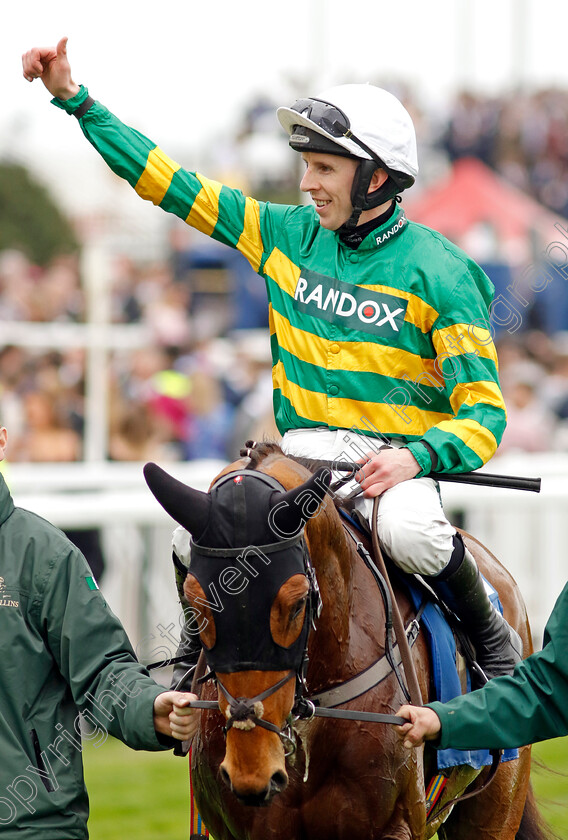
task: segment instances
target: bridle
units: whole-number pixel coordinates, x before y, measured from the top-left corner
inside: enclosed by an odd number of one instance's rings
[[[397,646],[392,644],[391,632],[392,624],[392,605],[386,581],[373,563],[362,543],[354,537],[353,532],[344,524],[344,529],[351,539],[355,539],[357,552],[372,572],[382,597],[385,611],[385,627],[386,645],[385,654],[363,671],[346,681],[329,689],[310,695],[306,684],[308,636],[299,668],[292,669],[273,685],[253,697],[233,697],[215,671],[210,669],[206,674],[198,679],[199,684],[212,680],[228,702],[226,714],[225,734],[233,727],[247,731],[259,726],[275,733],[285,742],[285,755],[290,755],[295,749],[294,725],[297,721],[320,717],[400,725],[406,722],[404,718],[388,714],[334,708],[350,702],[368,691],[394,672],[407,698],[408,692],[400,671],[401,658]],[[281,689],[294,677],[296,681],[295,696],[291,712],[282,727],[264,719],[263,701]],[[305,551],[306,570],[310,585],[307,608],[310,630],[314,630],[321,610],[321,598],[314,569],[306,546]],[[406,630],[408,642],[411,647],[418,637],[420,616],[425,606],[425,601]],[[219,700],[199,700],[190,703],[193,708],[219,710]]]
[[[230,660],[231,641],[223,643],[217,665],[206,656],[209,669],[197,682],[215,680],[219,700],[197,700],[190,703],[190,707],[220,711],[219,695],[227,699],[225,735],[233,728],[247,731],[259,726],[276,734],[289,745],[286,756],[295,750],[294,722],[315,717],[324,717],[402,725],[407,720],[398,716],[335,708],[361,696],[394,672],[406,698],[410,695],[405,684],[410,649],[418,636],[420,618],[425,600],[408,627],[397,628],[397,645],[392,643],[392,599],[389,585],[358,538],[347,528],[348,533],[355,541],[358,553],[373,574],[383,598],[386,622],[385,655],[363,671],[343,683],[309,696],[306,681],[309,633],[315,628],[322,604],[315,573],[303,534],[305,522],[316,513],[312,512],[289,532],[294,535],[273,543],[259,547],[250,545],[245,551],[263,549],[279,556],[276,573],[268,582],[268,589],[260,614],[264,612],[283,583],[297,573],[302,573],[309,579],[308,595],[300,634],[288,648],[280,648],[274,660],[268,660],[266,638],[261,640],[258,650],[246,643],[232,647],[240,658]],[[211,505],[214,488],[232,477],[236,484],[242,484],[245,476],[255,475],[282,493],[284,486],[270,476],[254,469],[222,474],[206,495],[178,482],[154,464],[145,466],[145,476],[150,488],[167,511],[191,533],[205,535],[211,546],[198,545],[197,554],[222,560],[230,555],[240,561],[239,551],[226,546],[247,544],[240,539],[244,532],[238,523],[247,518],[236,514],[246,513],[246,494],[229,495],[228,510],[232,509],[235,541],[228,541],[225,533],[218,539],[217,530],[226,520],[211,523],[210,511],[216,508]],[[257,670],[284,672],[283,677],[253,697],[233,697],[217,674]],[[264,701],[284,687],[294,677],[296,681],[294,704],[283,726],[279,727],[264,718]],[[295,506],[307,491],[322,501],[326,491],[321,496],[315,488],[322,486],[320,468],[294,492],[284,491],[283,504]],[[499,764],[499,755],[495,751],[491,771],[482,786],[445,804],[439,813],[462,799],[477,794],[486,788]],[[355,473],[361,466],[357,464],[329,462],[332,469]],[[258,536],[264,532],[253,525],[260,520],[254,495],[251,528]],[[148,665],[149,669],[185,661],[184,655]],[[191,572],[203,589],[203,584],[194,568],[194,555],[192,550]],[[212,648],[203,649],[210,655],[222,633],[218,633]],[[240,616],[248,613],[246,600],[241,605]],[[403,661],[405,681],[398,669]],[[205,531],[200,530],[199,523],[208,523]],[[267,533],[265,526],[264,536],[273,537],[275,532]],[[247,630],[250,625],[248,619],[243,623]],[[225,615],[224,629],[229,626]],[[280,647],[273,640],[273,649]]]
[[[395,715],[337,708],[361,696],[394,673],[406,698],[411,695],[400,670],[402,655],[398,645],[393,645],[391,636],[393,608],[390,587],[363,544],[344,521],[344,530],[355,543],[357,553],[371,571],[382,597],[385,613],[385,654],[362,672],[333,688],[308,696],[306,677],[308,658],[307,652],[309,633],[315,629],[322,605],[318,584],[307,546],[303,543],[305,568],[310,584],[311,597],[308,595],[309,629],[300,666],[296,670],[292,669],[273,685],[251,698],[232,696],[214,671],[209,670],[198,682],[213,680],[228,702],[224,731],[226,735],[232,727],[247,731],[259,726],[278,735],[282,741],[286,758],[293,755],[296,749],[295,725],[297,721],[310,719],[317,717],[397,725],[407,724],[407,719]],[[297,678],[293,708],[282,727],[264,719],[263,701],[281,689],[293,678]],[[491,750],[492,763],[486,778],[478,788],[454,797],[429,815],[429,823],[457,803],[476,796],[487,788],[493,780],[500,764],[501,750]],[[418,637],[420,619],[427,602],[426,597],[409,625],[404,627],[408,653]],[[199,700],[189,703],[192,708],[219,710],[219,700]]]

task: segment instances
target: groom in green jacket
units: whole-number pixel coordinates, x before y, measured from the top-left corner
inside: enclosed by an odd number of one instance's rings
[[[426,740],[433,741],[436,748],[477,749],[507,749],[562,736],[568,735],[568,584],[566,584],[555,605],[545,629],[542,649],[519,663],[512,676],[502,676],[491,680],[478,690],[445,703],[433,702],[424,707],[404,706],[396,713],[410,721],[398,728],[407,747],[419,746]]]
[[[189,740],[197,727],[198,717],[187,705],[196,695],[170,691],[155,683],[137,659],[121,623],[108,607],[82,554],[62,532],[34,513],[15,506],[3,476],[0,474],[0,833],[5,840],[87,840],[88,798],[83,775],[82,745],[85,740],[99,746],[111,734],[132,748],[153,751],[171,749],[177,741]],[[0,426],[0,461],[5,457],[7,430]]]

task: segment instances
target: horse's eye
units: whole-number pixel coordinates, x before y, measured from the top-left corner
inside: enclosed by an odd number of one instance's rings
[[[305,596],[298,600],[293,606],[290,613],[290,618],[293,622],[302,612],[306,603],[307,597]]]

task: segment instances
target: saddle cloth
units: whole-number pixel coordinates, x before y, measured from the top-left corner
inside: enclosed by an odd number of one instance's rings
[[[461,680],[458,672],[456,644],[453,633],[440,607],[433,601],[429,601],[422,614],[421,623],[428,638],[431,653],[435,699],[442,702],[446,702],[463,693]],[[466,764],[478,770],[491,763],[492,759],[488,750],[470,750],[466,751],[451,748],[435,751],[438,770]],[[404,581],[414,605],[417,610],[424,600],[424,590],[412,576],[404,575]],[[495,589],[484,579],[491,602],[502,612],[502,607]],[[504,751],[501,761],[507,761],[518,758],[517,748]],[[470,691],[470,677],[467,673],[467,691]]]

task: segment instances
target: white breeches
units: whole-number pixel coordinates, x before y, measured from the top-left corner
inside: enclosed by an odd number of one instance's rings
[[[431,576],[439,574],[447,565],[454,549],[453,538],[456,532],[445,516],[436,483],[427,477],[401,482],[383,493],[380,499],[378,511],[378,535],[382,545],[393,561],[405,572]],[[332,460],[356,461],[370,452],[377,451],[382,441],[342,429],[334,431],[324,428],[289,431],[283,436],[281,447],[285,453],[299,457]],[[370,526],[374,500],[359,496],[354,505]],[[357,481],[353,480],[339,491],[339,495],[346,495],[357,487]]]

